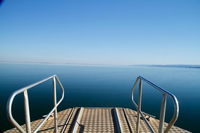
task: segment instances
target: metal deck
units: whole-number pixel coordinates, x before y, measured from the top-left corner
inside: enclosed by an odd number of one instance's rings
[[[126,133],[132,133],[136,132],[137,112],[133,110],[125,108],[86,108],[80,107],[82,108],[72,108],[68,109],[58,112],[58,132],[61,133],[121,133],[119,132]],[[40,129],[38,132],[47,133],[53,133],[55,129],[54,126],[54,120],[53,116],[51,116]],[[158,132],[159,126],[159,120],[151,117],[148,120],[152,126],[154,130],[154,131]],[[140,132],[143,133],[150,133],[149,129],[142,118],[141,116],[140,124],[141,124],[140,128]],[[168,131],[171,133],[189,133],[189,131],[180,128],[175,126],[174,126]],[[43,120],[44,119],[39,119],[41,120],[32,121],[31,124],[32,131],[34,131],[37,127]],[[5,133],[18,133],[19,131],[15,128],[5,131]],[[25,130],[26,127],[25,124],[21,126]],[[166,127],[168,123],[164,123],[164,127]]]

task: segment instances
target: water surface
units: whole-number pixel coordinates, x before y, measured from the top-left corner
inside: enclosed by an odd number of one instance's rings
[[[21,88],[51,75],[57,74],[59,77],[65,89],[65,98],[58,109],[61,110],[72,107],[82,106],[89,107],[120,107],[135,108],[131,102],[131,89],[137,76],[140,75],[175,94],[179,100],[180,108],[180,113],[179,118],[176,124],[178,126],[196,133],[200,130],[198,123],[200,116],[200,69],[192,68],[176,68],[160,67],[130,66],[80,66],[58,65],[41,65],[7,64],[0,64],[0,132],[8,129],[12,127],[7,120],[6,113],[6,103],[11,93],[17,89]],[[31,120],[35,120],[48,113],[52,107],[53,103],[52,86],[52,81],[47,82],[34,88],[29,91]],[[143,104],[142,109],[146,112],[155,115],[158,119],[161,100],[161,94],[144,83],[143,96]],[[14,103],[13,112],[14,112],[14,116],[19,123],[24,123],[23,99],[23,95],[19,95]],[[167,114],[166,120],[169,121],[172,111],[172,105],[168,99]],[[60,95],[60,91],[58,88],[58,98]]]

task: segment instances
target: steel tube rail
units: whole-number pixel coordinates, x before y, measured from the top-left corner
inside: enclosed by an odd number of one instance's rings
[[[46,117],[39,125],[35,130],[34,133],[37,133],[39,130],[47,120],[55,110],[60,103],[61,103],[64,98],[64,89],[60,81],[56,75],[55,78],[58,82],[62,90],[62,96],[60,100],[59,101],[49,113]]]
[[[167,98],[167,94],[163,94],[161,107],[160,112],[160,119],[159,128],[158,132],[161,133],[163,133],[164,130],[163,130],[165,118],[166,108]]]
[[[28,93],[27,88],[24,92],[24,105],[25,111],[26,125],[26,131],[27,133],[31,133],[31,123],[30,116],[29,103]]]
[[[137,86],[137,84],[140,80],[141,82],[141,79],[139,79],[139,76],[136,80],[132,89],[132,101],[136,108],[138,109],[138,106],[134,100],[134,94],[133,96],[134,90]],[[147,125],[150,131],[154,133],[155,132],[151,125],[150,124],[144,116],[144,114],[140,109],[139,112],[141,116]],[[136,124],[136,131],[137,133],[139,128],[138,128]],[[141,87],[142,89],[142,86]]]
[[[160,115],[160,119],[159,130],[158,128],[159,133],[167,133],[174,124],[176,121],[178,117],[179,113],[179,106],[178,101],[175,95],[174,95],[168,91],[161,88],[144,78],[140,76],[138,77],[137,77],[133,87],[132,90],[132,101],[135,106],[139,111],[140,114],[145,121],[145,122],[150,130],[154,133],[154,131],[150,124],[149,123],[144,116],[142,111],[140,110],[139,109],[139,105],[140,101],[138,101],[138,106],[134,99],[134,91],[137,86],[138,82],[144,81],[151,86],[156,89],[160,92],[162,93],[163,97],[161,107]],[[169,123],[165,130],[163,130],[164,121],[165,117],[166,105],[167,97],[169,96],[171,98],[174,106],[174,112],[172,118]],[[140,90],[140,86],[139,89],[139,97],[141,97]],[[139,125],[135,125],[137,126]],[[137,128],[139,127],[135,127]]]
[[[53,95],[54,102],[54,106],[56,106],[57,102],[57,98],[56,85],[56,80],[54,76],[53,81],[53,89],[54,97]],[[57,114],[57,106],[54,111],[54,123],[55,129],[55,133],[57,133],[58,127]]]
[[[140,80],[139,85],[139,94],[138,101],[137,114],[137,121],[136,132],[139,133],[140,125],[140,115],[142,100],[142,80]]]
[[[30,85],[20,89],[14,92],[10,97],[7,103],[7,107],[8,117],[9,121],[21,132],[24,133],[29,132],[27,133],[31,132],[30,115],[29,107],[28,96],[28,89],[29,89],[38,85],[45,82],[50,79],[53,79],[54,87],[54,93],[56,92],[56,81],[57,81],[59,85],[62,90],[62,95],[59,101],[58,100],[57,104],[55,99],[57,99],[56,95],[54,94],[54,107],[45,118],[39,125],[35,130],[34,133],[36,133],[42,126],[47,120],[53,112],[58,113],[54,110],[57,110],[58,105],[61,103],[64,98],[64,88],[61,83],[59,79],[56,75],[54,75],[47,78]],[[23,93],[24,91],[24,99],[25,105],[24,103],[25,108],[26,126],[26,131],[21,127],[13,117],[12,112],[12,106],[14,99],[18,94]],[[55,123],[55,130],[57,129]],[[56,118],[54,120],[58,118],[56,116]],[[56,123],[55,120],[54,122]]]
[[[154,133],[155,133],[154,129],[153,128],[146,118],[145,119],[144,113],[140,111],[140,113],[143,119],[147,125],[150,131]]]

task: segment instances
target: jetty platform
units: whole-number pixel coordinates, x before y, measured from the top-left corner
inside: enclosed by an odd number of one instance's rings
[[[58,112],[58,133],[134,133],[136,132],[137,112],[131,109],[125,108],[105,108],[78,107],[74,108],[71,108]],[[54,123],[54,119],[52,115],[40,129],[38,132],[45,133],[53,133],[55,132]],[[159,122],[159,120],[147,115],[148,116],[145,116],[149,122],[152,126],[155,132],[158,132]],[[142,118],[141,119],[140,124],[140,128],[139,132],[142,133],[150,133],[149,129]],[[175,126],[171,126],[173,127],[169,130],[169,133],[190,133],[190,132],[181,128]],[[34,131],[43,120],[44,119],[38,119],[40,120],[32,121],[31,124],[32,129],[33,133]],[[5,133],[19,133],[19,130],[15,128],[5,131]],[[25,124],[21,126],[26,132],[26,126]],[[166,127],[168,123],[164,123],[164,128]]]
[[[86,107],[79,107],[69,108],[58,112],[57,108],[60,104],[64,98],[64,88],[56,74],[47,78],[25,87],[15,91],[10,97],[7,103],[7,111],[8,119],[12,124],[15,128],[5,131],[5,133],[19,133],[17,132],[26,133],[136,133],[170,133],[189,133],[189,131],[183,129],[175,126],[174,125],[178,118],[179,112],[179,107],[178,100],[175,95],[168,91],[158,86],[146,79],[140,76],[136,79],[131,92],[132,96],[131,98],[132,102],[135,107],[136,111],[126,108],[122,108],[114,107],[108,108]],[[33,88],[38,85],[47,81],[52,79],[53,85],[53,98],[54,106],[49,113],[38,120],[31,120],[30,114],[29,97],[30,94],[29,89]],[[142,107],[143,83],[145,83],[152,87],[159,92],[162,98],[160,109],[160,114],[159,118],[146,113],[142,111]],[[20,94],[24,94],[24,105],[25,125],[20,125],[14,118],[12,109],[14,98]],[[169,109],[174,111],[171,120],[166,124],[165,118],[167,102],[169,99],[173,106]],[[62,94],[59,100],[57,102],[57,88],[59,88],[62,90]],[[137,88],[138,88],[138,99],[136,103],[134,95]],[[39,107],[37,111],[40,111]],[[36,111],[31,113],[37,113]]]

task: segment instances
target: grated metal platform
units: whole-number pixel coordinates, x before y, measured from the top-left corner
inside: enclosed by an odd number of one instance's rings
[[[137,112],[133,110],[125,108],[84,108],[80,107],[82,108],[72,108],[61,111],[58,114],[58,132],[61,133],[118,133],[122,132],[123,133],[132,133],[136,132],[136,130]],[[48,120],[44,125],[39,131],[39,132],[44,133],[53,133],[54,131],[54,125],[53,116],[48,119]],[[169,133],[189,133],[189,131],[180,128],[175,126],[174,126],[170,129]],[[149,121],[156,132],[157,130],[158,132],[159,120],[149,117]],[[143,133],[150,133],[149,129],[148,128],[142,119],[141,120],[141,125],[140,132]],[[31,123],[32,131],[34,131],[39,124],[43,119],[39,119],[41,120],[32,121]],[[5,131],[5,133],[18,133],[19,131],[15,128]],[[21,126],[25,129],[25,124]],[[165,128],[167,124],[168,123],[165,123]]]

